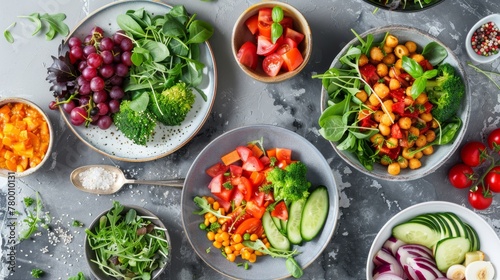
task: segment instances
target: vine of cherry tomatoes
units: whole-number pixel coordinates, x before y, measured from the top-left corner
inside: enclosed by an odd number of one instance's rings
[[[465,144],[460,151],[462,162],[457,164],[450,169],[448,176],[450,183],[455,187],[461,189],[469,188],[468,199],[471,206],[478,210],[482,210],[486,209],[492,204],[493,198],[493,193],[500,193],[500,160],[495,160],[495,154],[500,154],[500,128],[497,128],[488,135],[487,142],[487,147],[484,143],[477,141],[472,141]],[[473,169],[489,162],[489,164],[483,173],[478,174]]]

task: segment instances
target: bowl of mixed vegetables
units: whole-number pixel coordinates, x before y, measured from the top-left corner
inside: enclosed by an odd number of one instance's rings
[[[378,8],[394,11],[403,12],[416,12],[424,10],[432,7],[444,1],[442,0],[363,0],[366,2]]]
[[[465,279],[469,280],[482,279],[497,279],[500,267],[500,251],[496,249],[500,244],[500,240],[495,232],[486,221],[474,212],[458,204],[441,201],[430,201],[408,207],[391,218],[381,229],[375,238],[370,249],[366,266],[366,279],[390,279],[394,280],[403,279]]]
[[[98,279],[157,279],[162,273],[170,260],[171,244],[168,231],[160,219],[154,214],[145,208],[133,205],[123,205],[114,200],[112,208],[100,214],[86,230],[85,249],[85,255],[91,271],[92,275]]]
[[[274,83],[283,81],[291,78],[300,72],[307,64],[312,52],[312,34],[306,18],[294,6],[278,1],[264,1],[255,4],[246,9],[238,18],[233,28],[232,39],[232,49],[235,60],[245,73],[256,80],[267,83]]]
[[[300,277],[304,271],[323,251],[333,236],[339,212],[337,188],[331,169],[321,153],[308,141],[294,132],[273,125],[254,125],[239,128],[226,132],[211,142],[196,158],[187,174],[181,198],[183,227],[189,241],[196,253],[207,265],[227,277],[246,279],[279,279],[291,276]]]
[[[344,48],[334,60],[329,70],[314,77],[322,80],[322,113],[319,119],[320,133],[325,139],[330,140],[335,151],[349,164],[361,172],[379,179],[404,181],[417,179],[427,175],[439,168],[456,150],[464,136],[470,117],[470,97],[464,69],[452,51],[441,43],[437,38],[417,29],[404,26],[389,26],[370,30],[360,35],[353,31],[356,37]]]

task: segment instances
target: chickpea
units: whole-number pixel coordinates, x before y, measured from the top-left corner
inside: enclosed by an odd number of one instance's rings
[[[363,66],[367,64],[369,61],[368,57],[364,54],[361,54],[359,60],[358,59],[358,64],[359,66]]]
[[[373,119],[378,123],[380,123],[381,117],[386,113],[382,112],[384,111],[379,110],[375,111],[373,115]]]
[[[360,120],[364,119],[368,117],[370,117],[371,113],[370,110],[366,109],[362,110],[361,110],[358,115],[358,120]]]
[[[379,47],[375,46],[371,48],[369,53],[370,57],[370,59],[379,62],[383,60],[384,55],[382,51]]]
[[[398,175],[400,172],[400,168],[401,170],[400,164],[398,162],[394,162],[388,165],[388,169],[387,169],[389,174],[394,175]]]
[[[413,158],[409,160],[409,168],[412,169],[417,169],[421,167],[421,163],[419,159]]]
[[[394,78],[391,78],[389,84],[389,89],[392,90],[396,90],[400,88],[401,88],[401,83],[399,82],[400,81]]]
[[[379,123],[378,127],[380,134],[384,135],[382,136],[386,136],[390,135],[391,131],[390,127],[384,124],[380,123]]]
[[[398,69],[396,66],[394,66],[390,68],[389,73],[389,77],[391,78],[395,78],[401,74],[401,68]]]
[[[408,42],[404,42],[406,43],[404,44],[406,48],[407,48],[410,53],[413,53],[417,51],[417,46],[415,42],[411,41],[406,41]]]
[[[390,114],[385,113],[381,118],[380,123],[390,127],[390,126],[394,123],[395,117],[394,113],[388,113]]]
[[[402,58],[404,56],[408,56],[410,53],[407,47],[403,45],[398,45],[394,48],[394,52],[395,54],[398,58]]]
[[[375,94],[371,94],[368,98],[368,100],[370,104],[370,105],[377,106],[380,104],[380,100],[378,96]]]
[[[361,91],[357,92],[355,96],[363,103],[365,103],[368,98],[368,95],[365,90],[359,90]]]
[[[384,77],[388,75],[388,67],[387,65],[383,63],[379,63],[378,65],[377,63],[377,67],[376,70],[377,74],[381,77]]]
[[[387,112],[392,113],[392,109],[394,102],[394,101],[390,99],[383,101],[383,106],[384,106]]]
[[[403,117],[399,119],[398,122],[400,128],[406,130],[410,129],[411,125],[412,125],[412,121],[410,117]]]
[[[405,90],[405,94],[408,96],[411,96],[411,90],[412,86],[408,86]]]
[[[396,56],[392,53],[387,53],[384,57],[382,61],[384,63],[387,65],[393,65],[396,61]]]
[[[425,60],[425,57],[423,55],[419,54],[415,54],[417,53],[413,54],[409,57],[411,58],[418,63],[419,63],[424,60]]]
[[[399,42],[398,38],[393,35],[388,35],[385,42],[385,45],[392,48],[396,47],[399,43]]]
[[[429,122],[433,120],[433,118],[431,113],[423,113],[418,116],[424,121],[427,122]]]
[[[417,152],[416,152],[414,156],[414,159],[421,159],[423,156],[423,152],[421,151]]]
[[[413,126],[411,128],[410,126],[409,133],[410,134],[414,136],[417,137],[420,135],[420,130],[417,128]]]
[[[398,146],[399,142],[398,139],[394,137],[390,137],[390,138],[386,140],[386,145],[389,149],[393,149],[398,147],[399,145]]]
[[[414,158],[413,150],[412,150],[409,148],[405,147],[404,149],[403,147],[403,150],[401,154],[403,158],[407,159],[409,160]]]
[[[425,104],[428,100],[428,95],[426,93],[422,93],[415,99],[415,103],[418,104]]]
[[[380,159],[380,163],[385,166],[386,166],[392,163],[392,161],[388,156],[384,156]]]
[[[426,145],[427,144],[427,140],[425,135],[419,135],[415,142],[415,145],[418,147],[422,147]]]
[[[370,137],[371,144],[372,143],[377,146],[381,146],[383,143],[385,139],[380,133],[377,133]]]
[[[413,105],[414,101],[412,97],[410,96],[405,96],[403,101],[406,106],[408,106]]]
[[[408,167],[408,159],[405,158],[400,156],[399,158],[398,156],[398,164],[399,164],[401,169],[404,169]]]
[[[433,146],[430,146],[426,147],[426,148],[422,150],[422,153],[425,155],[430,155],[434,153],[434,151]]]
[[[439,123],[435,120],[433,119],[431,123],[431,128],[435,129],[439,127]]]
[[[393,48],[389,47],[386,45],[385,44],[382,48],[383,53],[387,54],[386,55],[391,53],[393,52]]]
[[[395,63],[394,66],[396,69],[401,70],[402,68],[402,59],[398,59]]]
[[[376,83],[373,87],[373,89],[376,95],[382,99],[386,98],[390,91],[388,87],[384,84],[382,83]]]
[[[432,142],[436,139],[436,135],[434,131],[433,130],[429,130],[425,133],[426,139],[427,137],[427,142]]]

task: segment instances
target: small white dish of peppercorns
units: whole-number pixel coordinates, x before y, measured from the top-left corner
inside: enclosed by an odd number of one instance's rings
[[[500,56],[500,14],[493,14],[480,19],[471,29],[466,38],[466,49],[469,56],[475,63],[489,63]]]

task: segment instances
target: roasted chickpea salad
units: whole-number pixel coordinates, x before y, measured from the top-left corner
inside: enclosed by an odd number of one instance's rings
[[[424,46],[420,46],[414,41],[404,41],[388,32],[378,43],[370,33],[364,38],[353,31],[359,41],[358,45],[349,47],[340,58],[341,67],[333,67],[324,73],[312,76],[322,80],[323,87],[328,94],[328,104],[319,119],[320,133],[326,139],[335,143],[337,149],[351,152],[367,170],[373,170],[374,164],[381,164],[387,167],[387,172],[391,175],[398,175],[404,169],[417,169],[422,166],[424,157],[432,156],[437,146],[450,144],[461,129],[462,121],[457,115],[465,95],[465,84],[456,68],[445,61],[448,54],[447,50],[437,42],[431,42]]]

